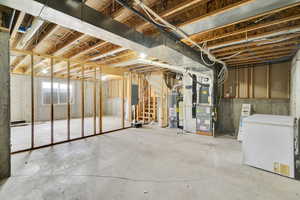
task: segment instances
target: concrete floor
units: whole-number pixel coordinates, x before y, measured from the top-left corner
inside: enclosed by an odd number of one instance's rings
[[[226,138],[217,138],[195,135],[177,135],[175,130],[146,127],[142,129],[128,129],[100,136],[63,144],[26,153],[17,154],[12,156],[12,177],[1,183],[0,190],[0,199],[19,200],[93,200],[97,199],[114,200],[139,200],[143,199],[164,200],[170,199],[175,200],[189,199],[226,200],[300,200],[300,182],[247,166],[241,164],[242,160],[241,144],[234,140]]]
[[[11,136],[12,152],[16,151],[26,149],[31,147],[31,124],[27,126],[13,127],[11,129]],[[45,122],[36,122],[35,127],[35,135],[34,142],[36,147],[49,144],[51,140],[51,128],[50,121]],[[67,140],[67,120],[54,120],[54,142],[58,142]],[[122,128],[122,122],[121,117],[113,116],[103,116],[102,120],[102,124],[103,132],[114,130]],[[77,138],[81,137],[81,119],[70,119],[70,130],[71,134],[70,135],[71,139]],[[93,118],[89,117],[84,119],[84,125],[85,135],[93,135]],[[97,131],[99,131],[99,127],[98,118],[96,120]],[[125,120],[125,127],[129,127],[130,123]]]

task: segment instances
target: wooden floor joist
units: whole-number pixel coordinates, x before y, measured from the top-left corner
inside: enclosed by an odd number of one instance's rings
[[[49,69],[50,59],[54,59],[54,77],[67,77],[67,62],[70,62],[70,74],[72,79],[81,73],[81,63],[86,66],[90,64],[97,67],[102,64],[104,72],[111,73],[120,75],[129,70],[138,72],[143,74],[161,69],[157,66],[149,65],[143,69],[138,66],[130,65],[125,68],[114,68],[109,65],[117,66],[127,61],[137,59],[140,52],[136,52],[126,49],[113,53],[115,50],[124,48],[98,38],[94,38],[88,35],[62,27],[48,22],[44,23],[50,27],[44,34],[37,34],[32,37],[38,41],[35,45],[33,38],[29,41],[33,44],[29,49],[12,50],[20,54],[12,58],[11,64],[15,67],[14,73],[25,73],[30,74],[30,52],[33,51],[36,58],[34,64],[35,75],[39,76],[43,76],[42,72]],[[289,49],[291,54],[296,49],[300,38],[300,34],[296,32],[288,34],[290,30],[300,29],[300,2],[295,3],[281,7],[265,12],[246,18],[225,24],[221,26],[190,35],[190,38],[201,44],[205,43],[208,49],[218,58],[224,59],[229,64],[242,61],[244,56],[251,58],[253,52],[259,59],[261,54],[274,54],[274,58],[280,50],[287,54]],[[256,0],[173,0],[163,5],[157,0],[150,0],[145,3],[155,12],[168,21],[178,27],[186,26],[202,20],[206,20],[210,17],[224,13],[230,13],[230,11],[247,5]],[[89,0],[84,3],[90,6],[109,15],[116,20],[129,26],[143,33],[153,35],[158,34],[158,30],[148,22],[136,17],[132,12],[118,4],[115,10],[111,8],[112,0],[108,0],[100,3],[93,0]],[[15,21],[15,25],[12,31],[12,38],[11,43],[27,33],[18,33],[17,28],[24,24],[24,20],[32,20],[36,19],[21,12]],[[86,76],[93,77],[89,70],[93,70],[93,67],[85,67]],[[283,33],[270,39],[268,36],[282,32]],[[148,16],[138,5],[136,9]],[[254,39],[266,37],[264,41]],[[189,44],[184,38],[183,42]],[[272,40],[279,40],[273,43]]]

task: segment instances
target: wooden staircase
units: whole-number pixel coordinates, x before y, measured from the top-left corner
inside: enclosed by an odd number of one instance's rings
[[[141,85],[140,93],[140,97],[137,111],[138,119],[138,120],[143,122],[145,123],[149,123],[153,121],[157,121],[157,97],[155,97],[154,93],[151,89],[151,87],[145,79]]]

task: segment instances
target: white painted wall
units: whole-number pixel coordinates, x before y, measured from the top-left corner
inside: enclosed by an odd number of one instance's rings
[[[292,63],[291,74],[291,85],[290,107],[291,115],[298,118],[300,117],[300,50],[299,50],[293,59]]]

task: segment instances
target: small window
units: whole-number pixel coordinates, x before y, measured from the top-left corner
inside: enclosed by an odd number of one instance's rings
[[[64,83],[54,82],[53,83],[53,104],[67,104],[68,86],[68,85]],[[42,82],[42,96],[43,104],[51,104],[51,82]],[[74,102],[73,101],[73,94],[72,85],[70,85],[70,103]]]

